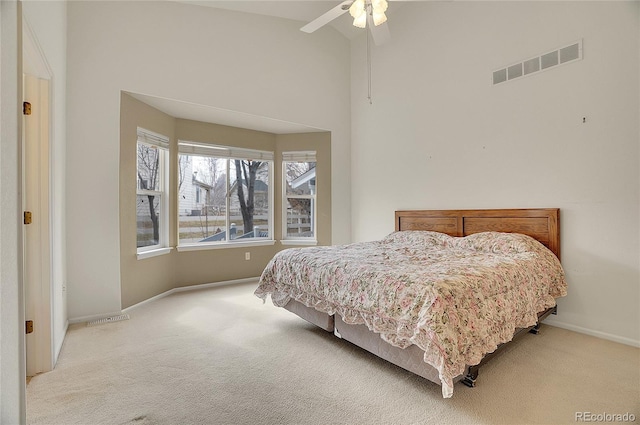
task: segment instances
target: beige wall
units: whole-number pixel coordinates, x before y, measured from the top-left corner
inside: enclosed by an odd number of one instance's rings
[[[278,242],[272,246],[235,247],[206,250],[177,252],[174,248],[170,254],[139,260],[136,255],[136,129],[140,127],[169,137],[171,141],[170,164],[177,164],[177,140],[183,140],[270,151],[275,152],[274,171],[274,229],[276,240],[281,233],[281,152],[288,150],[317,150],[318,223],[317,232],[318,244],[325,245],[331,244],[331,138],[328,132],[281,135],[184,119],[176,119],[122,92],[121,99],[120,182],[120,250],[122,305],[125,308],[176,287],[233,280],[258,276],[275,253],[285,247]],[[176,167],[172,166],[170,173],[170,246],[175,247],[177,242],[177,182]],[[250,252],[251,261],[245,260],[245,252]]]
[[[175,137],[175,119],[143,103],[123,92],[121,96],[120,149],[119,191],[120,229],[121,298],[123,308],[173,288],[175,280],[175,255],[165,255],[139,260],[136,255],[137,251],[136,234],[137,230],[136,215],[136,165],[137,126],[169,137],[172,149],[170,159],[173,164],[177,143]],[[176,237],[176,220],[170,220],[170,245],[175,247]],[[169,199],[175,198],[176,186],[169,184]],[[170,167],[170,182],[176,180],[175,167]],[[174,203],[170,203],[170,215],[176,211]]]

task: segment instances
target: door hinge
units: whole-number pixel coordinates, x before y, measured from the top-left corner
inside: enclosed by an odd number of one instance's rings
[[[32,222],[32,212],[30,211],[24,211],[24,221],[23,219],[24,224],[31,224]]]
[[[26,334],[28,334],[33,333],[34,329],[34,325],[32,320],[27,320],[26,323]]]
[[[24,101],[26,102],[23,102],[23,115],[31,115],[31,104],[32,103]]]

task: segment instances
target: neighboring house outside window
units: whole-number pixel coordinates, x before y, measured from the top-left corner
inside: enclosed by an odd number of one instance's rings
[[[270,183],[272,179],[273,153],[269,152],[189,142],[179,141],[178,146],[179,180],[179,215],[178,219],[179,245],[183,247],[198,245],[202,246],[273,240],[272,223],[273,209]]]
[[[305,242],[316,242],[316,151],[302,151],[300,152],[283,152],[283,243]]]
[[[180,173],[185,175],[180,177],[178,187],[179,197],[178,206],[179,216],[199,216],[206,213],[206,208],[211,202],[213,187],[202,179],[206,178],[206,174],[202,173],[198,177],[198,171],[193,170],[192,158],[188,155],[184,155],[179,162]]]
[[[167,248],[169,243],[168,232],[168,158],[169,138],[143,129],[138,128],[137,133],[137,192],[136,211],[137,233],[137,253]]]

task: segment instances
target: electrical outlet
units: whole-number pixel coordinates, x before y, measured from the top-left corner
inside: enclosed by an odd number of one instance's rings
[[[245,252],[245,260],[248,260],[246,261],[250,260],[251,257],[250,252]]]

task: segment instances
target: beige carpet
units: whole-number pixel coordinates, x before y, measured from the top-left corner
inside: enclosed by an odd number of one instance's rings
[[[526,335],[481,369],[477,387],[472,389],[456,383],[453,399],[442,399],[440,387],[375,357],[354,346],[310,325],[288,311],[263,303],[252,295],[254,284],[178,293],[130,311],[131,320],[95,326],[74,325],[70,328],[56,369],[33,378],[27,388],[27,419],[30,424],[456,424],[540,424],[575,423],[576,412],[619,414],[630,413],[640,417],[640,349],[626,346],[544,325],[540,335]]]

